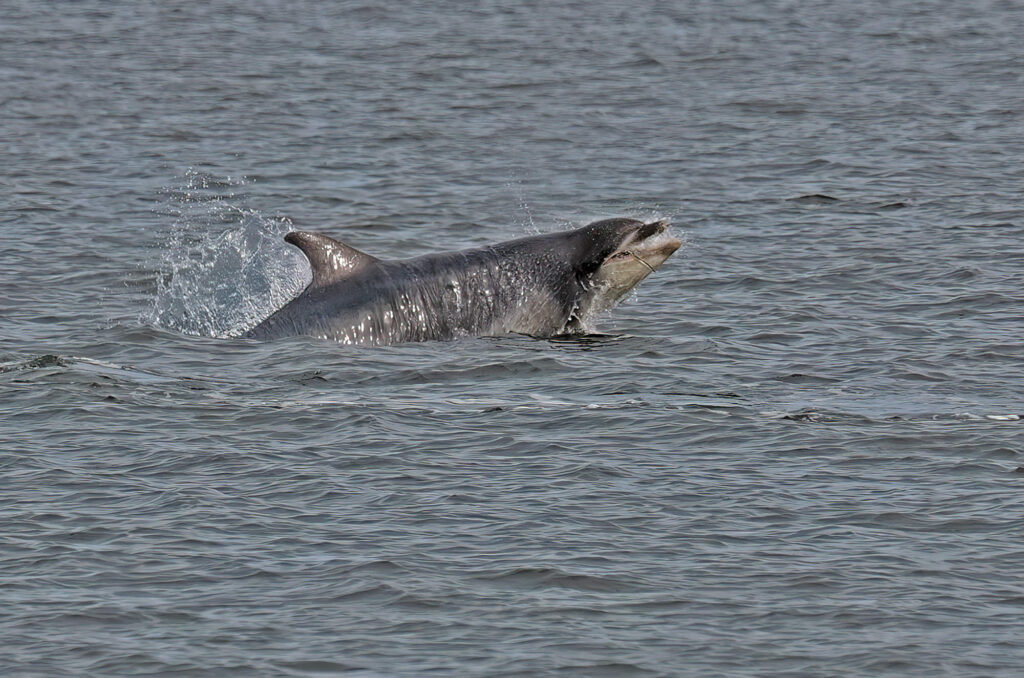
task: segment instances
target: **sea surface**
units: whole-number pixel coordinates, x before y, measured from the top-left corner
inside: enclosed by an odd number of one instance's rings
[[[1024,6],[1014,2],[406,2],[42,2],[0,0],[0,676],[1021,676],[1024,661]],[[309,266],[281,237],[293,228],[323,232],[385,259],[477,246],[616,216],[670,219],[684,247],[584,337],[547,340],[517,336],[367,348],[298,337],[265,344],[236,337],[304,288]]]

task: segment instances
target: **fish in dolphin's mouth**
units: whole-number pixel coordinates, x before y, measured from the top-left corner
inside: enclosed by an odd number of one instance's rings
[[[634,260],[648,269],[647,274],[653,272],[670,256],[681,246],[681,241],[668,230],[669,224],[668,220],[659,220],[644,224],[622,242],[617,250],[610,255],[604,265],[630,259]]]
[[[582,300],[581,307],[584,317],[610,309],[630,290],[661,266],[683,243],[670,232],[668,220],[659,220],[648,223],[637,222],[637,226],[625,235],[617,247],[607,256],[588,281],[589,293],[588,298]]]

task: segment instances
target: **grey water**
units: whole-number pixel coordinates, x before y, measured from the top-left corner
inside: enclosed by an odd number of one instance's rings
[[[1018,676],[1024,666],[1024,520],[1022,330],[1024,239],[1024,8],[1013,2],[424,3],[310,2],[45,3],[5,0],[0,7],[0,668],[3,676]],[[236,338],[304,287],[310,271],[281,237],[293,228],[323,232],[385,259],[476,246],[615,216],[670,218],[685,246],[585,338],[500,337],[368,348],[299,337],[265,344]]]

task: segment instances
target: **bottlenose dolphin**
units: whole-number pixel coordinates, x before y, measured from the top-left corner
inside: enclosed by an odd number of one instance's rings
[[[242,336],[268,340],[293,335],[310,335],[349,344],[385,345],[412,341],[447,340],[469,336],[491,336],[515,333],[541,337],[585,331],[587,318],[611,307],[632,288],[662,264],[682,243],[668,232],[664,219],[648,223],[633,219],[615,218],[595,222],[576,230],[527,237],[481,248],[431,254],[404,260],[380,260],[322,234],[301,231],[288,233],[284,239],[306,254],[312,269],[312,281],[301,294]]]

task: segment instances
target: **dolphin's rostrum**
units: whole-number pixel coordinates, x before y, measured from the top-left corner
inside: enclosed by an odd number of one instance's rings
[[[312,281],[300,295],[246,333],[246,338],[269,339],[294,335],[311,335],[344,343],[377,345],[516,333],[542,337],[584,331],[587,318],[611,307],[627,292],[662,264],[681,244],[667,231],[667,221],[643,222],[635,219],[619,218],[594,222],[577,230],[527,237],[482,248],[432,254],[404,260],[383,261],[319,233],[291,232],[284,239],[306,254],[312,269]]]

